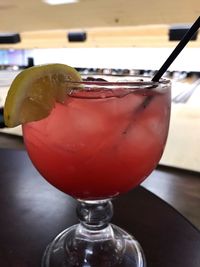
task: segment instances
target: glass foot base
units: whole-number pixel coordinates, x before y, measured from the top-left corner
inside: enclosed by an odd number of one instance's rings
[[[47,248],[43,257],[42,263],[42,267],[146,267],[145,258],[142,250],[138,242],[129,234],[120,228],[114,225],[110,225],[100,231],[92,230],[88,230],[80,224],[71,227],[59,234]]]

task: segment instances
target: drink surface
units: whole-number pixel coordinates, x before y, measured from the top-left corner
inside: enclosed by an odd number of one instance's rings
[[[170,112],[170,90],[161,93],[152,90],[151,93],[147,93],[141,89],[135,92],[127,92],[123,87],[117,95],[112,90],[86,93],[83,91],[79,97],[79,94],[69,96],[63,104],[57,103],[51,113],[48,117],[39,121],[28,123],[23,125],[23,132],[25,144],[30,157],[34,165],[45,179],[60,190],[70,195],[80,199],[100,199],[112,197],[129,190],[133,188],[143,181],[152,171],[156,166],[161,157],[165,144],[168,131]]]

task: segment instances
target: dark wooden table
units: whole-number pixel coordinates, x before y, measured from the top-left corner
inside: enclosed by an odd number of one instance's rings
[[[75,210],[76,206],[76,201],[56,189],[47,183],[38,173],[32,165],[25,151],[21,150],[0,149],[0,242],[0,267],[39,267],[43,252],[46,246],[59,232],[77,222]],[[142,187],[138,188],[114,200],[114,213],[113,222],[126,230],[132,234],[138,239],[144,250],[146,257],[148,267],[200,267],[200,232],[180,214],[174,209],[163,201]]]

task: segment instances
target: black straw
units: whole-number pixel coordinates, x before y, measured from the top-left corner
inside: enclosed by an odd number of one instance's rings
[[[152,81],[157,82],[159,81],[162,76],[166,71],[179,54],[186,45],[188,43],[199,28],[200,26],[200,15],[197,20],[194,23],[175,48],[167,59],[161,67],[156,73],[155,75],[152,79]]]

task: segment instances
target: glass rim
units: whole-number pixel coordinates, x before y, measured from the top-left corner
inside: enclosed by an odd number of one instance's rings
[[[114,81],[92,80],[72,81],[65,81],[68,83],[76,85],[82,85],[89,86],[93,85],[100,86],[150,86],[167,85],[171,83],[171,81],[170,79],[162,78],[158,81],[152,81],[153,76],[132,75],[130,76],[124,75],[126,76],[120,75],[97,75],[99,74],[85,75],[85,74],[81,76],[92,77],[106,77],[119,78],[119,81]],[[120,77],[121,79],[125,79],[126,78],[128,80],[120,81]],[[132,80],[130,79],[136,79],[134,80],[130,81]],[[140,80],[135,80],[137,79],[142,79]],[[146,80],[146,81],[144,80],[145,78]]]

